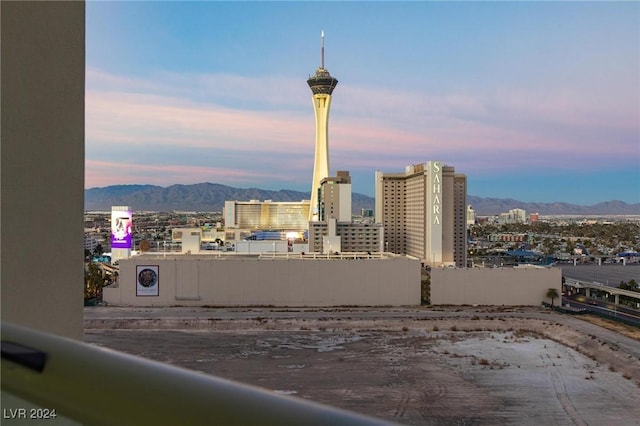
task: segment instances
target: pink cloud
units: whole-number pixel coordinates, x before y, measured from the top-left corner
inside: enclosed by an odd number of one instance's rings
[[[241,150],[253,150],[261,143],[270,144],[270,149],[276,152],[290,152],[300,148],[300,134],[312,134],[314,125],[298,117],[292,117],[280,112],[261,112],[231,109],[209,104],[198,104],[188,100],[152,95],[100,92],[88,90],[86,96],[86,113],[87,131],[86,135],[88,142],[129,143],[144,145],[176,145],[209,148],[215,148],[221,145],[228,147],[232,140],[234,149]]]
[[[638,117],[633,94],[617,101],[587,102],[584,94],[562,90],[547,92],[523,88],[506,88],[490,93],[469,93],[429,94],[357,87],[341,83],[334,97],[330,121],[330,153],[332,170],[354,167],[376,169],[396,168],[418,162],[440,159],[461,169],[485,170],[490,167],[516,170],[523,167],[580,167],[617,156],[628,160],[629,152],[637,152]],[[236,151],[240,157],[257,151],[273,153],[273,158],[262,158],[264,164],[255,164],[243,170],[216,163],[210,167],[183,165],[160,166],[148,165],[118,165],[93,158],[87,159],[87,186],[136,181],[163,184],[209,181],[254,183],[306,179],[313,160],[314,126],[311,94],[298,79],[276,78],[252,78],[233,76],[160,74],[149,80],[130,79],[88,69],[88,88],[86,94],[86,144],[114,147],[124,144],[153,149],[157,147]],[[306,160],[287,165],[288,178],[283,178],[281,170],[268,171],[275,164],[283,164],[291,152]],[[603,140],[613,128],[629,137]],[[243,107],[231,107],[237,101]],[[567,165],[568,156],[574,160]]]
[[[196,166],[169,164],[164,165],[137,163],[125,163],[108,161],[86,160],[85,187],[100,187],[118,184],[130,184],[135,183],[165,186],[173,184],[188,184],[204,182],[211,182],[240,185],[253,183],[258,179],[267,180],[282,179],[282,172],[269,172],[260,170],[214,167]]]

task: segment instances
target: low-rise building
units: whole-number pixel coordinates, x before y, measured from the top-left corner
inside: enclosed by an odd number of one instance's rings
[[[329,253],[338,252],[380,252],[384,251],[384,232],[382,224],[368,223],[338,222],[334,219],[330,219],[326,222],[311,222],[309,232],[309,252]]]
[[[300,231],[306,230],[308,226],[309,204],[309,200],[304,200],[297,202],[274,202],[270,200],[261,201],[257,200],[251,200],[249,201],[225,201],[225,207],[224,214],[226,230],[236,229]]]

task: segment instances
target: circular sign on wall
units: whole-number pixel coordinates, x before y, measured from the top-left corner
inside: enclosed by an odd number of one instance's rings
[[[156,272],[153,269],[147,268],[141,270],[138,274],[138,283],[142,286],[146,288],[152,287],[156,285],[158,281],[158,277]]]

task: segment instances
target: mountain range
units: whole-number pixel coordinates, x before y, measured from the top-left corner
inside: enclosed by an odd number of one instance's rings
[[[310,198],[310,193],[283,189],[276,191],[253,188],[243,189],[212,183],[200,183],[188,185],[173,185],[166,187],[151,185],[117,185],[99,188],[85,189],[85,211],[109,211],[113,205],[128,205],[135,211],[222,211],[226,200],[250,201],[248,200],[299,201]],[[530,213],[538,213],[542,215],[640,215],[640,203],[630,204],[616,200],[585,206],[559,202],[549,203],[523,202],[512,199],[484,198],[468,195],[466,203],[472,205],[477,215],[484,216],[497,214],[518,208]],[[363,209],[374,209],[374,198],[358,193],[352,193],[352,211],[357,214]]]

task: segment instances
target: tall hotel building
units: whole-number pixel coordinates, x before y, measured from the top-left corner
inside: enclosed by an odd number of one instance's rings
[[[330,75],[329,71],[324,68],[324,32],[322,32],[321,39],[321,65],[316,71],[315,76],[310,76],[307,82],[313,94],[312,98],[315,115],[316,129],[315,156],[309,213],[309,221],[317,221],[319,218],[319,192],[321,181],[329,176],[328,132],[328,123],[332,92],[339,81]]]
[[[399,254],[404,254],[420,258],[422,262],[433,267],[449,265],[466,267],[466,175],[456,174],[454,167],[444,165],[438,161],[407,166],[404,173],[383,173],[376,170],[375,197],[375,222],[384,225],[385,250]]]

